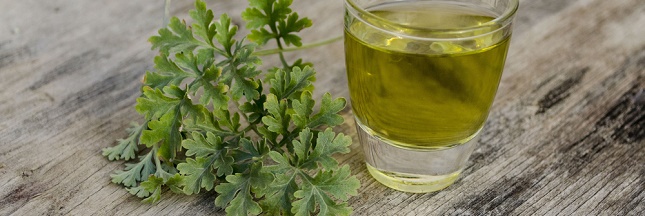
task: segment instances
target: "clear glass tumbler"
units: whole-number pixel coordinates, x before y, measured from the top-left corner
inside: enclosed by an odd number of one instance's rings
[[[518,6],[518,0],[346,0],[345,26],[345,44],[347,72],[352,106],[361,144],[364,150],[368,170],[375,179],[387,186],[401,191],[421,193],[443,189],[453,183],[458,177],[474,148],[477,135],[484,125],[497,90],[502,73],[511,35],[511,24]]]

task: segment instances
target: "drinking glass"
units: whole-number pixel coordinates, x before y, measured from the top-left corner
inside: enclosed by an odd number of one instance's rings
[[[477,136],[486,120],[500,81],[511,36],[511,24],[518,6],[518,0],[345,0],[345,46],[347,73],[352,107],[368,170],[376,180],[387,186],[401,191],[421,193],[440,190],[450,185],[458,178],[475,146]]]

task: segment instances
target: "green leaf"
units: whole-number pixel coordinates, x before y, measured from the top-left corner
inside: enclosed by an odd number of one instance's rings
[[[234,37],[237,32],[237,26],[231,25],[231,21],[230,17],[226,14],[221,14],[219,21],[214,23],[216,30],[215,39],[223,46],[225,51],[230,55],[232,54],[232,48],[236,41]]]
[[[191,51],[200,46],[208,46],[208,45],[194,38],[192,31],[188,27],[185,22],[180,21],[177,17],[172,17],[167,28],[163,28],[158,31],[159,35],[150,37],[148,41],[152,43],[152,49],[159,49],[163,53],[168,53],[173,52],[173,53],[185,51]]]
[[[204,40],[211,45],[213,45],[212,41],[215,34],[216,34],[216,30],[212,23],[214,16],[212,11],[206,8],[206,3],[201,0],[197,0],[195,3],[195,10],[192,10],[189,12],[190,16],[196,21],[192,24],[193,32]]]
[[[308,124],[310,120],[310,117],[313,112],[313,108],[316,102],[312,98],[310,91],[306,91],[301,94],[300,100],[293,100],[293,108],[295,112],[291,116],[295,125],[299,128],[305,128]]]
[[[337,135],[333,132],[331,128],[327,128],[324,132],[318,134],[318,135],[314,149],[304,163],[304,164],[313,163],[319,163],[323,168],[328,169],[333,169],[338,166],[338,162],[331,156],[336,153],[341,153],[345,154],[350,152],[349,146],[351,145],[351,138],[341,133]]]
[[[248,39],[260,45],[264,45],[265,44],[270,40],[276,38],[276,35],[272,33],[265,29],[261,29],[257,30],[253,30],[252,29],[251,34],[248,35]]]
[[[148,177],[156,171],[156,167],[152,160],[154,156],[155,151],[151,151],[144,156],[140,156],[140,160],[137,164],[128,163],[123,171],[118,171],[111,175],[112,182],[118,184],[122,184],[127,187],[135,187],[137,184],[137,182],[144,181],[148,179]]]
[[[265,155],[270,151],[270,147],[265,140],[261,140],[255,143],[247,138],[241,138],[238,143],[239,148],[233,152],[233,156],[238,163],[245,164],[249,162],[252,163]]]
[[[164,179],[165,183],[170,189],[172,192],[177,193],[181,193],[183,192],[181,188],[180,187],[182,186],[183,182],[183,177],[178,173],[175,174],[175,175],[168,179]]]
[[[226,96],[227,90],[228,92],[228,87],[224,85],[219,85],[215,86],[211,84],[212,83],[203,79],[195,86],[202,86],[204,91],[203,94],[200,98],[199,102],[204,105],[208,105],[212,101],[214,109],[226,109],[228,105],[228,100],[230,99]]]
[[[274,132],[279,134],[283,134],[287,133],[290,121],[290,117],[286,114],[287,110],[287,105],[286,100],[282,100],[278,101],[277,97],[272,94],[267,95],[267,100],[264,104],[265,109],[266,108],[270,115],[266,116],[262,118],[262,122],[266,125],[269,131]]]
[[[251,194],[251,189],[258,191],[263,190],[269,183],[273,181],[273,176],[270,174],[262,171],[262,162],[258,162],[250,167],[250,173],[230,175],[226,177],[227,183],[223,183],[217,186],[215,189],[220,195],[215,199],[215,204],[220,207],[228,206],[226,209],[227,215],[257,215],[261,213],[262,209],[258,203],[253,198]]]
[[[231,93],[234,100],[238,100],[244,95],[247,100],[251,100],[259,98],[260,95],[257,89],[259,86],[258,82],[252,79],[247,79],[250,77],[254,77],[261,72],[254,67],[249,67],[245,66],[238,69],[236,72],[237,75],[234,75],[235,82],[232,83],[231,88]]]
[[[126,139],[120,139],[116,141],[120,142],[115,146],[102,149],[103,155],[108,157],[109,160],[115,160],[122,159],[127,161],[136,157],[136,152],[138,151],[138,147],[139,139],[141,135],[143,130],[147,128],[147,123],[139,125],[135,122],[131,122],[131,127],[125,130],[130,134]]]
[[[272,0],[274,1],[269,0],[269,2],[274,2],[273,5],[273,9],[271,13],[272,20],[275,21],[282,20],[286,18],[292,11],[290,7],[292,3],[292,0]],[[264,10],[267,11],[267,9],[265,6]]]
[[[215,120],[215,116],[210,112],[205,112],[201,118],[188,118],[184,120],[183,125],[185,130],[191,132],[199,131],[200,132],[206,131],[222,137],[233,136],[239,134],[228,130],[227,130],[220,125],[220,122],[226,122],[225,125],[230,127],[230,120]],[[215,113],[228,113],[222,110],[216,110]]]
[[[313,146],[311,142],[312,142],[313,138],[313,134],[308,127],[304,129],[299,134],[299,140],[295,140],[293,141],[294,151],[296,155],[298,158],[298,163],[301,164],[307,160],[309,156],[310,150]],[[327,145],[327,143],[321,143],[321,145]],[[318,148],[322,148],[324,147],[320,147]]]
[[[179,85],[185,79],[191,77],[195,77],[195,75],[186,72],[177,66],[173,61],[169,60],[167,54],[162,53],[154,58],[156,72],[152,72],[148,71],[144,78],[144,84],[153,88],[158,89],[162,89],[167,86],[175,85]]]
[[[207,132],[207,136],[205,137],[200,133],[196,132],[192,132],[192,139],[188,139],[183,141],[182,146],[187,149],[186,154],[188,156],[195,156],[198,158],[206,158],[209,162],[213,161],[211,164],[212,168],[217,170],[217,176],[222,176],[229,175],[233,172],[232,165],[234,160],[232,156],[227,155],[228,149],[224,148],[227,146],[222,142],[222,137],[217,136],[210,132]]]
[[[209,158],[195,157],[197,159],[187,158],[185,163],[181,163],[177,165],[177,168],[182,175],[184,175],[182,185],[184,185],[183,191],[188,195],[195,193],[195,194],[200,192],[201,188],[203,188],[209,191],[213,189],[215,182],[215,175],[211,172],[212,168],[212,164],[215,162],[215,158]]]
[[[332,99],[331,94],[327,93],[323,95],[320,111],[310,118],[310,120],[307,126],[313,128],[323,125],[334,126],[342,124],[344,120],[341,115],[336,114],[341,111],[345,108],[346,104],[346,100],[343,98]]]
[[[154,89],[150,87],[146,86],[143,89],[144,96],[137,98],[137,104],[135,107],[140,114],[144,115],[147,120],[155,119],[160,117],[165,114],[174,109],[181,103],[181,99],[177,98],[169,97],[164,94],[161,89]],[[166,89],[170,90],[170,88],[166,88]]]
[[[213,115],[218,119],[217,121],[218,125],[225,127],[229,129],[228,131],[236,132],[239,131],[239,127],[241,126],[240,121],[240,117],[238,113],[234,113],[231,117],[231,113],[227,110],[214,110]],[[238,135],[240,134],[236,134],[234,135]]]
[[[266,115],[265,109],[264,108],[264,104],[266,101],[267,96],[263,94],[257,99],[255,99],[250,102],[246,102],[239,107],[240,111],[249,114],[249,119],[248,119],[250,124],[257,124],[261,122],[261,118]],[[259,87],[258,92],[262,92],[262,84],[260,83]]]
[[[315,71],[310,67],[306,67],[302,69],[298,67],[294,67],[290,72],[282,69],[276,71],[271,80],[269,81],[271,84],[270,92],[274,94],[281,99],[286,98],[295,99],[299,99],[302,92],[307,91],[313,91],[313,83],[315,80]]]
[[[145,181],[141,182],[140,186],[128,189],[128,191],[136,195],[141,198],[148,197],[142,200],[142,201],[146,203],[154,203],[158,202],[161,198],[162,186],[165,185],[169,187],[173,192],[180,190],[179,188],[181,181],[182,177],[178,174],[173,175],[168,178],[163,178],[153,175]]]
[[[258,99],[260,95],[259,88],[259,83],[254,78],[262,72],[256,69],[256,67],[261,61],[258,57],[253,55],[255,45],[251,44],[243,44],[240,42],[235,42],[235,48],[229,54],[230,58],[217,64],[223,67],[223,71],[220,82],[230,86],[230,90],[233,100],[237,101],[244,96],[248,100]]]
[[[264,199],[262,200],[260,204],[265,207],[266,213],[270,215],[286,215],[291,213],[292,203],[294,199],[293,195],[299,188],[295,181],[296,177],[295,172],[290,172],[286,173],[277,173],[275,176],[275,180],[264,190],[262,194],[266,194]]]
[[[246,28],[251,29],[256,29],[264,26],[270,24],[271,19],[259,9],[259,7],[263,7],[262,2],[267,2],[269,1],[249,0],[250,6],[253,6],[248,8],[241,14],[241,15],[244,20],[247,21]]]
[[[148,123],[149,130],[143,131],[141,138],[141,143],[145,144],[150,147],[162,141],[157,154],[167,160],[175,159],[176,153],[181,149],[181,145],[182,136],[179,130],[181,126],[181,114],[176,105],[175,109],[170,110],[163,115],[159,120],[153,120]]]
[[[353,176],[352,176],[348,165],[346,165],[335,171],[321,171],[313,178],[305,176],[309,181],[303,181],[303,185],[302,189],[295,192],[294,195],[297,201],[293,202],[292,212],[296,215],[309,215],[315,211],[317,205],[319,209],[319,215],[349,215],[353,209],[345,203],[336,203],[332,197],[336,197],[342,201],[346,201],[349,195],[353,196],[357,195],[357,190],[360,186],[360,182]]]
[[[212,154],[216,154],[220,152],[224,147],[221,137],[217,136],[210,132],[208,132],[206,138],[202,134],[197,132],[192,132],[192,139],[187,139],[182,142],[182,146],[187,149],[186,154],[188,156],[206,157]]]
[[[292,33],[299,32],[304,29],[312,26],[312,21],[307,18],[299,19],[299,15],[296,12],[289,14],[287,20],[280,20],[278,23],[278,30],[280,33],[280,35],[287,45],[291,45],[292,44],[298,47],[302,45],[300,37]]]
[[[249,178],[237,173],[236,175],[231,175],[226,177],[227,183],[223,183],[217,186],[216,191],[221,194],[216,198],[215,203],[217,206],[222,207],[228,206],[226,209],[227,215],[238,215],[242,216],[251,215],[256,215],[261,214],[262,210],[258,203],[253,200],[250,189],[251,188]]]
[[[280,21],[286,19],[292,12],[290,6],[293,0],[249,0],[249,7],[242,13],[242,17],[247,23],[246,27],[251,30],[251,34],[247,35],[249,39],[263,46],[268,40],[276,38],[281,35],[276,32],[274,34],[273,29],[278,30],[276,26]]]
[[[145,198],[150,196],[150,192],[149,192],[144,188],[141,186],[138,186],[134,187],[126,188],[127,191],[131,194],[136,196],[140,198]]]
[[[153,175],[147,180],[143,182],[141,182],[140,187],[141,187],[147,191],[150,195],[150,196],[144,199],[143,202],[148,203],[154,203],[160,200],[161,198],[162,184],[163,186],[164,182],[163,178],[160,178]]]

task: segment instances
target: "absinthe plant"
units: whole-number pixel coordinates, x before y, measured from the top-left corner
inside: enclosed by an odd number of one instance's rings
[[[247,37],[255,43],[234,40],[237,30],[226,13],[217,20],[202,0],[196,0],[194,9],[189,12],[194,21],[191,26],[173,16],[167,28],[159,29],[159,35],[151,37],[152,48],[160,51],[154,61],[156,70],[146,72],[142,94],[137,100],[136,109],[145,119],[143,124],[133,123],[127,138],[119,140],[117,145],[102,150],[109,160],[135,160],[112,175],[112,182],[124,185],[129,192],[150,203],[160,201],[163,190],[190,195],[214,189],[218,194],[214,204],[225,209],[228,215],[257,215],[261,213],[272,215],[308,215],[314,213],[322,215],[349,215],[351,211],[346,202],[349,197],[357,194],[360,183],[350,172],[348,165],[340,166],[331,155],[349,152],[350,138],[332,131],[331,127],[342,124],[343,119],[338,113],[347,105],[344,98],[334,98],[328,93],[321,98],[319,111],[313,110],[315,104],[312,95],[315,73],[311,65],[299,59],[290,65],[280,52],[281,66],[268,71],[266,81],[269,87],[267,92],[258,76],[262,72],[256,68],[262,61],[254,53],[257,45],[263,45],[274,39],[280,50],[288,46],[301,46],[301,38],[294,34],[312,25],[308,18],[300,18],[290,7],[292,0],[249,0],[249,7],[241,14],[251,32]]]

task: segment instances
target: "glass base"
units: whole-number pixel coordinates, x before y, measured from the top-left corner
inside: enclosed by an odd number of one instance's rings
[[[384,185],[393,189],[405,192],[416,193],[427,193],[441,190],[453,184],[458,178],[461,170],[450,174],[438,176],[432,175],[419,175],[404,173],[393,173],[379,170],[367,164],[367,169],[372,176],[379,182]]]
[[[422,149],[404,148],[374,134],[357,120],[356,122],[359,139],[364,151],[368,172],[378,181],[388,187],[405,192],[420,193],[424,193],[436,191],[446,188],[457,180],[475,146],[477,136],[464,143],[456,143],[454,146],[428,149]]]

